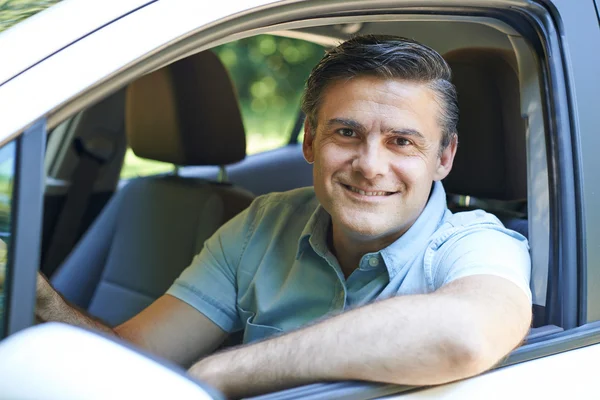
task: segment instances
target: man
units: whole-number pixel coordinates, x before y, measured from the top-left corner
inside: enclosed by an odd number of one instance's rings
[[[433,50],[410,40],[384,36],[365,36],[351,39],[329,52],[311,73],[303,100],[306,116],[303,150],[308,163],[314,163],[314,187],[260,197],[245,211],[223,226],[210,240],[164,296],[129,321],[111,330],[70,307],[42,278],[38,287],[38,318],[45,321],[57,320],[110,332],[182,365],[192,365],[188,373],[220,389],[230,397],[239,397],[319,381],[356,379],[415,385],[439,384],[471,376],[489,369],[521,342],[529,327],[531,315],[529,284],[530,259],[525,238],[504,228],[495,217],[481,211],[453,214],[447,209],[441,180],[450,172],[457,147],[457,100],[447,63]],[[244,330],[244,346],[206,356],[217,348],[231,332]]]

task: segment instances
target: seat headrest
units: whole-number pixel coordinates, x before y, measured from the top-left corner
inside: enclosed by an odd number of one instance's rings
[[[144,76],[129,85],[127,89],[125,110],[126,128],[129,145],[137,156],[184,166],[195,165],[224,165],[240,161],[245,158],[246,146],[244,128],[234,88],[225,68],[216,55],[208,50],[186,58]]]
[[[458,129],[459,146],[451,173],[443,182],[447,193],[491,199],[508,200],[527,199],[526,129],[525,120],[521,117],[519,81],[516,71],[516,60],[513,54],[507,51],[492,49],[473,48],[453,51],[444,56],[452,70],[453,82],[457,89],[460,114]]]

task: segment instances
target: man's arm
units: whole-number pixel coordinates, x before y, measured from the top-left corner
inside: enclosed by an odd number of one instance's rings
[[[363,380],[412,385],[427,385],[445,383],[478,374],[490,368],[521,343],[529,328],[531,319],[531,306],[526,294],[515,284],[503,278],[489,275],[475,275],[453,281],[432,294],[395,297],[356,309],[303,329],[265,341],[216,354],[198,362],[189,370],[190,374],[220,389],[228,396],[239,397],[320,381],[339,380]]]
[[[228,334],[200,312],[186,303],[170,295],[163,295],[147,308],[130,320],[115,328],[115,332],[121,337],[153,353],[175,362],[180,365],[188,367],[200,357],[210,354],[227,338]]]
[[[114,329],[97,320],[71,305],[51,287],[44,277],[39,274],[37,285],[37,296],[36,319],[45,322],[56,321],[100,331],[106,333],[113,334],[152,353],[184,366],[189,366],[194,360],[215,350],[228,335],[209,319],[201,313],[184,302],[169,295],[162,296],[140,313]]]

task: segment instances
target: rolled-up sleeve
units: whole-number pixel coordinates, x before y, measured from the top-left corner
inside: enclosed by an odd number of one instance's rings
[[[210,238],[206,241],[203,248],[199,254],[195,256],[191,263],[174,282],[166,293],[185,302],[199,311],[225,331],[232,332],[243,329],[237,311],[237,290],[236,278],[238,263],[244,248],[245,239],[248,229],[249,210],[246,210],[225,224]]]
[[[469,276],[482,274],[499,276],[513,282],[523,290],[531,301],[532,297],[530,288],[531,262],[527,240],[521,234],[499,227],[483,227],[464,232],[443,245],[443,249],[439,252],[433,277],[433,282],[436,289],[458,279]]]

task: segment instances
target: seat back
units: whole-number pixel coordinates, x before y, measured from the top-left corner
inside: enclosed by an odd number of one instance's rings
[[[526,126],[520,112],[520,91],[514,55],[506,51],[480,48],[459,50],[447,53],[445,57],[452,70],[454,83],[457,89],[460,112],[458,135],[459,144],[452,171],[444,181],[444,185],[449,196],[449,205],[453,211],[476,208],[482,208],[497,215],[508,228],[516,230],[528,238],[528,226],[526,218],[527,184],[526,139]]]
[[[448,53],[444,56],[453,71],[453,82],[457,88],[460,112],[460,118],[458,127],[459,145],[452,171],[444,182],[449,199],[449,207],[454,211],[458,211],[481,208],[498,216],[506,227],[529,237],[529,227],[527,217],[527,171],[526,122],[521,116],[519,84],[515,56],[508,52],[492,49],[465,49]],[[545,324],[544,299],[536,298],[533,290],[534,328]],[[543,269],[548,266],[536,266]]]
[[[459,195],[467,195],[482,199],[500,200],[507,203],[527,200],[526,124],[520,113],[520,96],[518,76],[515,67],[516,61],[511,53],[505,51],[490,49],[467,49],[450,52],[444,56],[452,70],[454,83],[457,89],[460,112],[460,117],[458,126],[459,144],[452,171],[444,181],[444,185],[448,193]]]
[[[115,195],[54,276],[51,282],[66,298],[112,325],[116,325],[132,317],[164,293],[175,279],[201,249],[204,242],[224,223],[249,205],[253,197],[250,193],[227,184],[173,175],[133,179]],[[226,71],[216,56],[210,52],[203,52],[177,62],[141,78],[127,88],[125,112],[127,137],[133,150],[140,157],[182,165],[223,165],[239,161],[245,157],[245,135],[236,96]]]

